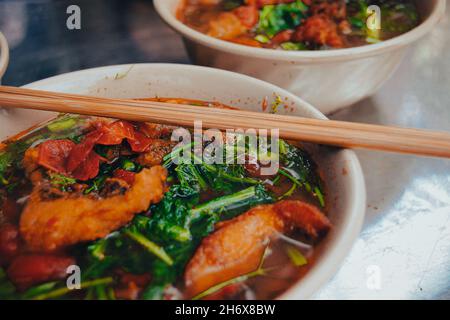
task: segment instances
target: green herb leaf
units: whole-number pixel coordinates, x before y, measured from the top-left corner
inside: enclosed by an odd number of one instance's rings
[[[67,187],[76,183],[76,179],[62,175],[63,174],[54,173],[50,173],[49,176],[51,185],[55,187],[59,188],[64,191]]]
[[[303,188],[314,196],[323,208],[325,205],[325,198],[322,189],[322,181],[317,172],[317,166],[308,153],[296,147],[289,144],[282,140],[280,140],[280,158],[282,166],[279,170],[279,174],[286,177],[294,183]]]
[[[281,43],[280,46],[283,50],[290,51],[298,51],[305,50],[307,49],[305,45],[303,43],[285,42],[283,43]]]
[[[256,35],[254,39],[259,42],[265,44],[270,42],[270,38],[265,35],[261,34],[257,34],[259,35]]]
[[[242,212],[251,207],[261,204],[273,202],[273,198],[265,189],[261,184],[257,186],[253,186],[230,195],[228,195],[216,198],[208,202],[198,206],[190,211],[191,218],[196,218],[203,214],[218,212],[227,212],[227,218],[229,218],[231,212],[235,211]]]
[[[58,133],[70,130],[78,124],[78,116],[71,115],[67,115],[54,121],[48,124],[47,127],[49,131],[54,133]]]
[[[73,291],[72,290],[66,287],[62,287],[48,292],[37,295],[32,298],[34,300],[44,300],[57,298],[68,294]],[[112,284],[114,280],[110,277],[106,277],[106,278],[97,279],[89,281],[82,282],[80,285],[81,289],[85,289],[101,285],[105,285]]]
[[[282,31],[290,29],[294,29],[301,24],[302,21],[306,16],[308,8],[302,1],[298,0],[289,4],[266,5],[260,11],[260,17],[257,29],[258,33],[264,34],[271,37]]]
[[[126,230],[125,229],[125,234],[135,241],[141,245],[151,253],[158,257],[159,258],[163,261],[169,266],[173,264],[173,261],[171,257],[166,253],[164,249],[148,239],[143,235],[138,232],[137,230],[130,229]]]

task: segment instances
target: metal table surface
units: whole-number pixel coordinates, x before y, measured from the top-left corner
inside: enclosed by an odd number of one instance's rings
[[[365,223],[361,234],[339,271],[314,297],[320,299],[450,299],[450,161],[374,152],[357,151],[363,167],[367,184],[368,202]],[[76,1],[82,10],[82,29],[71,31],[65,27],[66,9],[71,1],[31,0],[0,0],[0,29],[7,37],[12,47],[10,66],[3,80],[6,85],[20,85],[54,75],[85,68],[113,64],[144,62],[166,62],[189,63],[186,53],[178,36],[161,22],[154,11],[151,1],[138,0],[126,1],[114,0]],[[334,119],[445,130],[450,130],[450,31],[450,7],[446,16],[437,28],[411,50],[393,77],[373,97],[329,116]]]

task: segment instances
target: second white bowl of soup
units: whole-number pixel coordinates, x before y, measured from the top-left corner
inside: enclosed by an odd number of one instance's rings
[[[350,48],[326,50],[303,51],[287,51],[252,47],[218,39],[197,31],[176,19],[181,0],[154,0],[155,6],[158,12],[165,22],[182,35],[188,52],[193,62],[200,65],[216,67],[249,75],[270,82],[294,93],[312,104],[324,113],[329,113],[343,107],[348,106],[373,94],[394,72],[404,56],[408,47],[429,32],[436,24],[445,11],[445,0],[415,1],[420,19],[420,24],[412,30],[394,38],[379,43]],[[211,1],[215,3],[221,1]]]

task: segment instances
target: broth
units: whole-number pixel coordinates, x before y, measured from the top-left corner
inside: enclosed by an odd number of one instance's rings
[[[177,15],[179,20],[197,30],[213,37],[249,46],[274,49],[289,50],[322,50],[355,47],[384,41],[400,35],[416,27],[420,21],[414,1],[408,0],[397,1],[393,0],[251,0],[226,0],[218,1],[202,0],[186,0],[181,2]],[[366,23],[369,17],[367,10],[371,5],[378,5],[381,11],[381,29],[370,30]]]

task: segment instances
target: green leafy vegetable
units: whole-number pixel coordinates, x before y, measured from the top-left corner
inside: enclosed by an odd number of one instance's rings
[[[61,174],[55,173],[50,173],[49,176],[51,185],[55,187],[59,188],[63,191],[66,191],[68,187],[76,183],[76,179],[65,176]]]
[[[57,289],[56,289],[31,297],[31,299],[36,300],[44,300],[57,298],[68,294],[69,293],[73,291],[67,287],[62,287]],[[114,280],[113,279],[112,277],[104,277],[106,278],[94,279],[96,280],[82,282],[80,285],[81,289],[79,290],[85,289],[96,286],[112,284]]]
[[[200,195],[198,189],[180,185],[173,185],[161,202],[157,205],[152,207],[152,217],[149,223],[149,233],[160,238],[162,240],[170,239],[180,242],[190,241],[192,237],[189,227],[189,210],[199,203]]]
[[[62,132],[67,131],[73,128],[78,124],[80,120],[78,119],[79,117],[75,115],[66,115],[48,124],[47,127],[50,132],[58,133]]]
[[[16,141],[8,144],[4,151],[0,152],[0,185],[8,185],[10,182],[10,177],[13,176],[15,170],[20,168],[24,152],[26,151],[30,144],[26,142],[20,141]]]
[[[355,16],[356,17],[349,17],[348,20],[352,26],[358,29],[362,29],[364,26],[365,25],[365,21]]]
[[[265,44],[270,42],[270,38],[265,35],[261,34],[257,34],[259,35],[256,35],[254,39],[259,42]]]
[[[251,207],[261,204],[273,202],[273,198],[261,184],[256,186],[253,186],[233,194],[216,198],[208,202],[198,206],[190,211],[191,218],[199,217],[203,214],[207,214],[213,212],[227,212],[227,217],[229,217],[231,213],[235,211],[242,212]]]
[[[143,235],[133,228],[124,231],[124,233],[132,239],[134,240],[141,245],[147,250],[159,258],[163,261],[169,266],[173,264],[172,258],[164,251],[165,250],[153,242],[149,240]]]
[[[316,197],[322,207],[325,207],[325,198],[321,186],[322,182],[317,173],[317,169],[316,165],[308,154],[304,151],[281,140],[280,141],[280,159],[283,166],[279,169],[279,173],[284,176]]]
[[[44,283],[37,286],[31,288],[24,292],[21,297],[23,299],[29,300],[42,295],[46,294],[51,291],[55,289],[58,285],[58,281],[51,281],[53,282]]]
[[[9,182],[7,177],[8,171],[12,165],[14,157],[11,153],[6,151],[7,152],[4,152],[0,153],[0,183],[3,185],[7,185]]]
[[[299,25],[306,16],[308,8],[302,1],[298,0],[289,4],[266,5],[260,10],[260,17],[257,29],[258,33],[264,34],[270,37],[272,37],[282,31],[290,29],[293,29]]]
[[[129,171],[135,172],[137,169],[137,165],[133,162],[131,160],[123,158],[125,159],[122,160],[121,167],[123,169]]]
[[[307,50],[307,48],[303,43],[285,42],[280,44],[281,48],[288,51],[292,51]]]

